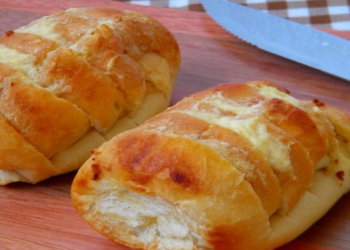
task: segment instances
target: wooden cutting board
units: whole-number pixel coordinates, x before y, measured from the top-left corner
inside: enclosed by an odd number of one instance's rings
[[[350,113],[350,83],[318,71],[262,51],[241,41],[222,29],[204,13],[198,13],[133,5],[117,2],[98,0],[58,0],[54,1],[42,0],[27,1],[19,0],[0,0],[0,32],[15,29],[46,14],[72,7],[105,6],[134,10],[147,14],[157,19],[173,32],[179,42],[182,53],[182,65],[177,80],[171,103],[171,105],[188,95],[223,82],[244,82],[254,80],[270,80],[290,90],[293,95],[299,98],[316,99],[346,111]],[[35,185],[19,183],[0,187],[0,249],[51,249],[81,249],[118,250],[127,249],[111,242],[91,229],[75,211],[70,201],[70,186],[75,173],[71,173],[52,178]],[[280,248],[279,250],[343,250],[350,249],[350,194],[346,194],[320,221],[294,241]],[[332,32],[338,35],[350,40],[350,33],[344,32]]]

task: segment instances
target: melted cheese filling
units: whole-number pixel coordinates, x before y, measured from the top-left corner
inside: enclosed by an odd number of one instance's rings
[[[229,129],[239,134],[248,140],[253,146],[257,150],[263,153],[264,156],[274,169],[277,169],[281,171],[288,171],[292,168],[291,159],[288,157],[290,153],[290,147],[283,142],[277,137],[269,132],[268,131],[266,125],[262,123],[259,117],[254,117],[245,119],[241,119],[234,117],[215,115],[209,113],[205,113],[196,111],[186,111],[186,113],[192,116],[203,120]]]
[[[277,98],[282,100],[296,107],[303,109],[302,101],[298,100],[291,96],[285,93],[280,91],[277,89],[273,87],[267,86],[264,85],[259,88],[253,85],[250,85],[250,87],[252,87],[259,91],[262,95],[269,99],[270,98]]]
[[[64,38],[59,34],[55,32],[55,24],[49,21],[47,22],[35,22],[27,26],[22,27],[16,30],[15,32],[22,33],[28,33],[36,35],[49,40],[54,41],[61,45],[65,44],[66,42]]]
[[[36,68],[34,65],[36,58],[35,56],[19,52],[16,50],[12,49],[0,44],[0,62],[6,64],[16,70],[20,71],[25,74],[32,78],[32,79],[36,77],[38,73]]]

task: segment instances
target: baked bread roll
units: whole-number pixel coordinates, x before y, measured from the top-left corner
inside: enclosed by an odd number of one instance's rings
[[[77,173],[72,186],[72,200],[77,211],[93,228],[111,240],[132,248],[185,250],[206,249],[268,250],[277,248],[298,236],[324,215],[339,198],[350,189],[350,117],[343,112],[327,106],[318,101],[299,101],[269,82],[259,81],[242,84],[223,84],[188,97],[134,129],[120,134],[94,151],[89,159]]]
[[[52,176],[75,170],[85,162],[90,155],[90,150],[97,147],[122,131],[136,127],[142,122],[167,108],[180,62],[179,47],[173,35],[157,21],[140,13],[104,8],[86,8],[84,9],[71,9],[44,17],[14,31],[7,31],[0,39],[0,185],[20,181],[35,183]]]

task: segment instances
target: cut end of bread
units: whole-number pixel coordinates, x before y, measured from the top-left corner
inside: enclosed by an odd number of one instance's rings
[[[160,198],[156,198],[142,194],[135,193],[124,189],[113,189],[115,190],[100,194],[89,211],[85,216],[86,219],[92,221],[99,221],[97,230],[101,230],[105,234],[109,235],[110,239],[118,242],[122,238],[123,243],[131,247],[140,247],[144,249],[161,249],[190,250],[195,248],[195,246],[201,246],[206,247],[203,240],[198,234],[198,225],[176,207],[171,205]]]

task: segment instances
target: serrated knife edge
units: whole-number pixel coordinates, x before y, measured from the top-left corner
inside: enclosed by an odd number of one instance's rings
[[[348,63],[350,56],[350,41],[298,23],[235,3],[225,0],[202,0],[203,6],[209,15],[221,26],[225,29],[243,40],[264,50],[303,64],[331,74],[350,81],[350,63]],[[274,29],[277,33],[272,34]]]

